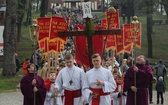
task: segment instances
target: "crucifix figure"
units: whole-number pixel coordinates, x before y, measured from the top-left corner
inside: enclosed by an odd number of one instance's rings
[[[70,86],[73,82],[71,79],[69,82]]]
[[[94,67],[92,66],[91,57],[93,54],[93,48],[92,44],[93,46],[92,37],[95,35],[107,35],[105,36],[110,35],[114,35],[121,34],[121,30],[120,28],[110,29],[110,31],[108,27],[108,30],[94,30],[94,34],[93,32],[92,35],[86,35],[84,31],[78,31],[64,32],[58,32],[58,36],[60,37],[64,37],[67,36],[65,37],[72,36],[85,36],[87,37],[88,47],[89,58],[89,62],[90,68]],[[86,21],[86,26],[87,28],[87,24],[91,21],[89,20],[93,17],[92,16],[90,17],[89,15],[85,15],[88,13],[88,14],[91,13],[91,7],[89,12],[89,9],[84,11],[87,13],[83,15],[85,16],[84,17]],[[84,0],[84,2],[88,2],[90,0]],[[85,6],[86,8],[89,7],[87,4]]]

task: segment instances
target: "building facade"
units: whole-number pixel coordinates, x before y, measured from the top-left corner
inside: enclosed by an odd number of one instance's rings
[[[6,0],[0,0],[0,68],[2,65],[1,61],[2,63],[3,61],[3,53],[4,55],[3,50],[3,36],[4,26],[5,22],[4,24],[5,20],[5,16],[6,8]]]
[[[49,7],[52,8],[52,6],[55,6],[59,4],[60,5],[63,7],[70,8],[81,8],[81,3],[85,0],[49,0]],[[101,9],[101,5],[103,0],[90,0],[92,3],[92,9],[93,11],[96,10],[94,11],[99,10]]]

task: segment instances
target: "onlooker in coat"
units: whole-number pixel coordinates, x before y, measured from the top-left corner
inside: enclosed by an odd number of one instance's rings
[[[159,99],[161,96],[161,104],[165,103],[164,102],[163,94],[165,91],[165,85],[163,81],[163,77],[161,76],[160,76],[158,81],[156,85],[157,97],[157,104],[159,104]]]
[[[155,65],[157,79],[158,80],[161,75],[163,78],[163,82],[164,80],[164,76],[166,73],[166,68],[164,64],[163,65],[163,60],[161,58],[156,66]]]

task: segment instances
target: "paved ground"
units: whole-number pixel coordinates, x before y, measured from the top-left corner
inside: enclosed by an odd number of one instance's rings
[[[23,105],[23,94],[22,96],[21,92],[11,92],[9,93],[0,93],[0,105]]]
[[[0,105],[23,105],[23,97],[20,91],[16,92],[6,93],[0,93]],[[168,93],[167,91],[164,95],[165,102],[164,105],[168,105]],[[153,100],[154,103],[151,105],[157,105],[156,102],[156,91],[152,92],[154,93]]]

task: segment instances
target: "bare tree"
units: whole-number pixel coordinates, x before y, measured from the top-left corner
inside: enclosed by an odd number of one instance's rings
[[[167,17],[168,20],[168,0],[163,0],[163,3],[164,7]]]
[[[17,11],[17,22],[18,30],[17,41],[20,42],[21,38],[21,34],[22,24],[24,16],[24,14],[26,10],[26,6],[25,6],[27,2],[27,0],[18,0]]]
[[[148,57],[151,57],[152,59],[153,55],[153,47],[152,38],[152,34],[153,26],[152,28],[153,23],[152,25],[153,19],[152,15],[153,13],[153,2],[154,4],[153,0],[147,0],[146,2],[147,10],[146,14],[147,12],[147,18],[146,16],[147,22],[147,38],[148,42],[147,40],[148,46]]]
[[[27,3],[27,9],[26,7],[27,11],[26,24],[27,27],[29,24],[30,18],[32,18],[32,4],[33,0],[28,0]]]
[[[14,76],[16,72],[15,59],[15,54],[16,38],[15,34],[16,30],[15,28],[16,26],[16,18],[17,12],[16,14],[17,8],[17,0],[6,0],[6,13],[5,28],[3,36],[4,38],[4,57],[3,70],[2,74],[5,76],[9,76],[12,75]]]
[[[39,10],[38,6],[39,8],[39,0],[36,1],[37,5],[36,8],[36,12],[40,11]]]
[[[41,11],[40,17],[45,17],[46,13],[47,15],[48,7],[48,0],[42,0],[41,3],[40,9]]]

